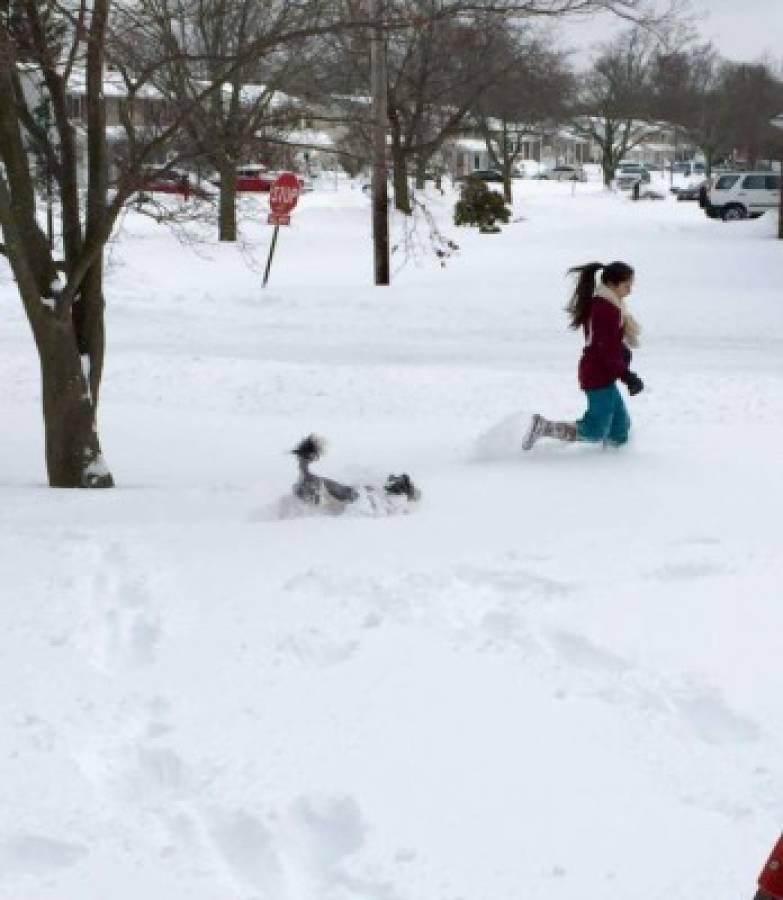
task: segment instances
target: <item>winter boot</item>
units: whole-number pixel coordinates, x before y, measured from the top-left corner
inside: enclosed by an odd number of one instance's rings
[[[577,428],[574,422],[551,422],[539,414],[535,414],[532,418],[528,431],[522,443],[522,450],[530,451],[539,438],[548,437],[567,442],[573,442],[577,440]]]

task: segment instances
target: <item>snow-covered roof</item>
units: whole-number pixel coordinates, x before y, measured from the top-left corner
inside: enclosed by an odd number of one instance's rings
[[[120,72],[113,70],[108,70],[104,73],[103,86],[103,94],[105,98],[126,98],[128,94],[128,88]],[[68,93],[73,96],[82,96],[87,94],[86,77],[86,70],[78,68],[74,68],[70,75],[68,82]],[[161,100],[165,97],[159,90],[149,83],[145,83],[139,87],[135,94],[136,98]]]
[[[334,147],[334,139],[327,132],[307,129],[308,130],[297,130],[286,133],[285,139],[288,143],[295,144],[307,145],[315,147],[330,148]]]
[[[643,142],[637,146],[638,148],[643,150],[645,149],[654,152],[670,152],[674,150],[674,145],[670,143],[652,142]]]
[[[572,131],[565,128],[557,129],[556,136],[565,140],[571,141],[576,144],[587,144],[588,140],[585,138],[576,134]]]
[[[516,134],[521,132],[526,133],[533,133],[537,131],[537,127],[528,123],[516,122],[510,122],[506,121],[505,125],[506,131]],[[487,125],[491,130],[499,132],[503,130],[504,124],[502,120],[490,116],[487,120]]]
[[[459,138],[452,144],[458,149],[470,152],[487,152],[486,142],[480,139],[466,138]]]
[[[271,108],[276,108],[301,105],[300,100],[282,91],[270,88],[269,85],[249,83],[241,85],[239,95],[241,104],[252,105],[267,99]],[[221,86],[221,91],[224,97],[230,97],[234,88],[230,82],[224,82]],[[204,80],[198,80],[193,83],[202,90],[207,89],[211,82]]]
[[[332,94],[331,99],[337,102],[344,103],[353,103],[368,106],[372,104],[372,97],[365,95],[354,95]]]

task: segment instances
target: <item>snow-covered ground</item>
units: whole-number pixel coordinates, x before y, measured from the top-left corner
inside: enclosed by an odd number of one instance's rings
[[[292,228],[281,233],[269,287],[260,288],[269,230],[254,199],[243,247],[183,243],[150,220],[130,213],[111,251],[107,293],[109,346],[101,413],[101,441],[119,488],[106,492],[56,492],[45,489],[37,359],[6,267],[0,266],[0,680],[0,899],[9,900],[681,900],[750,899],[758,870],[783,822],[783,695],[780,519],[783,506],[783,246],[774,239],[775,217],[729,225],[707,220],[694,204],[627,200],[595,185],[518,181],[514,223],[493,237],[450,227],[448,199],[430,201],[442,230],[462,248],[442,269],[424,247],[385,290],[371,288],[368,200],[357,187],[328,183],[303,198]],[[517,443],[530,411],[575,418],[583,407],[574,376],[581,338],[564,327],[569,265],[617,258],[637,266],[633,309],[646,330],[635,366],[648,388],[630,402],[634,442],[620,452],[541,444],[523,458]],[[420,508],[411,516],[278,519],[275,510],[296,475],[287,449],[310,430],[327,435],[332,447],[317,471],[359,481],[407,470],[424,491]]]

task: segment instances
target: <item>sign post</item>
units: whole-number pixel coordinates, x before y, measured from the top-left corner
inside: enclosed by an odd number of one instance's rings
[[[263,283],[263,288],[267,285],[273,257],[276,247],[280,225],[290,226],[291,213],[298,203],[300,191],[300,183],[298,178],[294,173],[286,172],[280,175],[270,189],[270,213],[267,222],[275,226],[265,271]]]

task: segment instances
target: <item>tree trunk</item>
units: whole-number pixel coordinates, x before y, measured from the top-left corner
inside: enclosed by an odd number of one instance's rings
[[[616,165],[613,152],[611,147],[604,147],[602,154],[602,169],[604,185],[607,189],[611,187],[614,177],[616,169]]]
[[[778,200],[779,208],[778,238],[783,240],[783,153],[781,153],[780,162],[780,171],[779,176],[780,180],[779,189],[780,187]]]
[[[84,304],[74,320],[66,303],[54,310],[56,293],[52,285],[56,272],[49,246],[36,220],[34,196],[31,189],[28,155],[23,150],[20,131],[13,104],[3,102],[0,106],[0,152],[6,169],[0,176],[0,216],[8,257],[22,302],[36,342],[41,368],[46,462],[50,485],[56,487],[109,487],[114,483],[102,460],[95,422],[95,405],[103,358],[103,302],[100,290],[102,273],[99,259],[81,288],[84,293],[79,303]],[[92,97],[100,99],[91,109],[89,144],[92,152],[88,204],[92,234],[99,230],[100,217],[105,211],[105,182],[100,137],[102,100],[100,66],[91,58],[88,84]],[[13,97],[7,59],[3,59],[3,32],[0,28],[0,101]],[[92,393],[82,367],[79,345],[84,342],[85,358],[91,358],[89,378],[96,387]],[[97,29],[100,18],[105,17],[105,3],[97,4],[92,23]],[[66,243],[66,249],[76,253],[79,243],[74,234]]]
[[[508,162],[504,164],[503,171],[503,194],[505,202],[510,205],[513,203],[511,171],[511,163]]]
[[[507,124],[503,118],[502,127],[502,161],[503,191],[504,201],[510,205],[513,203],[511,177],[511,172],[513,161],[509,152],[509,148]]]
[[[231,164],[220,168],[219,235],[219,241],[235,242],[237,238],[236,209],[236,187],[237,179],[235,166]]]
[[[426,167],[428,160],[425,154],[419,153],[416,157],[416,163],[415,186],[417,190],[422,191],[425,189],[426,183]]]
[[[710,178],[712,174],[713,158],[713,151],[709,148],[704,149],[705,161],[705,177]]]
[[[393,178],[394,202],[396,209],[405,214],[410,214],[411,210],[410,193],[407,172],[407,155],[398,144],[392,143]]]
[[[73,331],[69,323],[60,321],[52,313],[48,325],[38,329],[37,340],[41,362],[47,472],[51,487],[73,488],[113,487],[113,479],[103,460],[95,424],[95,409],[82,366]]]
[[[78,301],[72,306],[72,317],[78,352],[82,360],[82,371],[86,373],[91,401],[96,415],[103,368],[105,351],[105,331],[104,316],[105,302],[103,292],[103,261],[101,256],[85,277]]]

